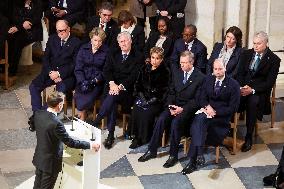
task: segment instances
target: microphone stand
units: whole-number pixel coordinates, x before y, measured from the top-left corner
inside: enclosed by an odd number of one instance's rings
[[[67,120],[71,121],[71,127],[70,131],[75,131],[74,127],[74,123],[73,122],[74,118],[72,115],[72,120],[66,115],[63,113],[63,115]]]
[[[90,127],[86,127],[88,126],[84,124],[84,122],[76,117],[74,117],[75,120],[80,121],[81,121],[81,122],[85,127],[89,128]],[[91,130],[92,133],[90,141],[95,141],[94,135],[92,131]]]

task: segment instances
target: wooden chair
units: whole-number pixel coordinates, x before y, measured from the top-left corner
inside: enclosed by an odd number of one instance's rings
[[[4,65],[5,68],[4,73],[5,89],[8,90],[9,86],[9,79],[8,74],[9,76],[8,71],[9,64],[8,57],[8,43],[9,42],[5,41],[5,55],[4,59],[1,59],[0,62],[1,65]]]

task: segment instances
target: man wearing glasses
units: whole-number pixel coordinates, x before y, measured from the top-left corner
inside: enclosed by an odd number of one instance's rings
[[[89,36],[88,35],[91,30],[95,27],[99,27],[103,29],[105,32],[107,36],[105,40],[104,41],[105,44],[109,46],[112,41],[112,37],[114,29],[115,28],[117,27],[117,23],[112,18],[113,9],[113,5],[109,2],[103,2],[99,10],[99,16],[95,15],[89,18],[86,27],[86,35],[84,39],[84,42],[86,42],[90,40]]]
[[[45,51],[43,59],[43,64],[41,73],[33,80],[29,87],[30,91],[31,99],[31,103],[33,112],[34,112],[43,108],[42,105],[41,93],[46,87],[56,84],[56,90],[65,93],[73,89],[75,85],[75,81],[74,70],[76,56],[79,49],[81,43],[79,39],[70,35],[70,28],[67,21],[63,20],[59,20],[56,24],[56,28],[57,34],[51,35],[48,40]],[[30,119],[32,122],[33,116]]]
[[[171,58],[172,63],[177,64],[178,64],[180,53],[186,50],[191,51],[194,55],[195,58],[194,63],[194,67],[198,69],[203,73],[205,74],[206,73],[207,53],[207,49],[205,45],[199,40],[196,38],[197,30],[196,26],[191,24],[186,26],[185,27],[182,34],[183,38],[177,39],[174,45],[174,48],[172,53]]]

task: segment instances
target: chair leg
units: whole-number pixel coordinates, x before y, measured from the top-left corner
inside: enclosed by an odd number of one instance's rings
[[[234,155],[236,154],[237,144],[237,125],[238,117],[238,113],[235,113],[234,117],[233,130],[233,147],[232,154]]]
[[[122,124],[123,128],[123,136],[125,134],[127,127],[126,122],[126,118],[127,114],[123,114],[123,120]]]
[[[189,149],[189,139],[187,138],[185,138],[184,147],[184,155],[186,155],[188,153]]]
[[[215,149],[216,151],[216,158],[215,161],[217,165],[219,162],[220,153],[220,149],[218,145]]]
[[[258,133],[258,123],[256,123],[255,128],[255,137],[257,137]]]
[[[64,98],[64,103],[63,107],[64,111],[64,114],[67,115],[67,108],[68,104],[65,96]]]
[[[162,147],[165,147],[166,143],[166,132],[164,130],[162,138]]]
[[[75,101],[73,97],[72,100],[72,118],[75,117],[76,111],[75,105]]]
[[[9,87],[9,83],[8,70],[8,64],[5,64],[5,88],[7,91]]]

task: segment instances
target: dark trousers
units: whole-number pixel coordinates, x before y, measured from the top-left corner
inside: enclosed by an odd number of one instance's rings
[[[44,89],[52,85],[56,84],[56,90],[62,92],[66,94],[67,91],[71,91],[74,87],[75,79],[74,77],[70,77],[58,83],[53,83],[55,82],[50,79],[43,79],[43,77],[44,76],[40,75],[33,80],[29,87],[31,98],[32,111],[34,111],[39,110],[43,108],[42,104],[42,100],[41,93]]]
[[[157,16],[152,16],[154,17],[149,17],[150,30],[153,31],[157,31]],[[136,17],[137,21],[137,24],[143,27],[144,28],[145,26],[146,18],[140,18]]]
[[[128,92],[124,91],[120,91],[119,94],[120,95],[113,95],[107,94],[107,95],[104,100],[99,112],[94,122],[97,124],[99,124],[102,119],[106,116],[107,116],[107,127],[108,131],[113,133],[114,132],[116,123],[117,107],[118,104],[121,104],[122,106],[131,107],[132,97]]]
[[[189,115],[184,112],[176,116],[171,115],[169,110],[164,110],[160,115],[154,127],[153,136],[152,134],[151,140],[149,144],[149,149],[151,153],[156,154],[162,138],[163,132],[164,132],[166,128],[171,127],[170,144],[170,156],[175,156],[177,159],[178,155],[178,147],[182,134],[182,126],[188,119]]]
[[[40,169],[36,168],[35,175],[36,175],[35,178],[34,185],[33,189],[53,189],[57,179],[58,173],[51,174],[46,172],[41,171]]]
[[[241,104],[246,106],[244,108],[245,111],[246,109],[246,122],[247,132],[246,136],[249,137],[251,137],[254,131],[255,126],[257,121],[257,106],[259,102],[259,96],[257,95],[247,95],[249,96],[241,97]]]

